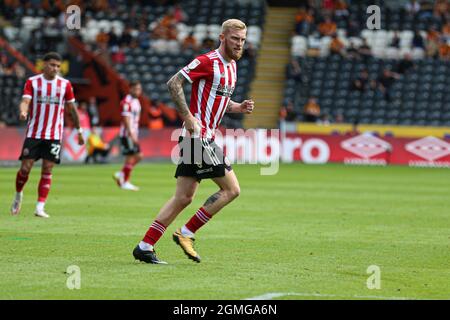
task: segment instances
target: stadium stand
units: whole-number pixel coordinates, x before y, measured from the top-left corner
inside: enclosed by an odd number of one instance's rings
[[[229,18],[237,18],[243,20],[248,26],[248,44],[243,57],[238,63],[239,84],[232,98],[239,101],[248,97],[249,85],[254,76],[256,60],[256,49],[260,44],[265,14],[265,3],[261,1],[216,1],[212,0],[204,1],[194,0],[182,1],[178,4],[174,1],[136,1],[130,6],[129,1],[119,0],[115,1],[97,1],[97,6],[83,2],[78,2],[82,9],[82,28],[79,33],[67,32],[64,27],[64,7],[52,6],[47,3],[37,5],[30,0],[26,6],[4,7],[4,17],[9,21],[2,35],[17,49],[25,53],[31,61],[37,61],[42,54],[51,50],[58,51],[72,63],[73,57],[67,40],[68,36],[76,36],[93,52],[97,53],[126,80],[141,80],[145,93],[151,100],[171,105],[171,101],[166,84],[169,77],[199,54],[208,51],[207,38],[212,40],[212,47],[216,46],[222,22]],[[242,127],[242,114],[232,114],[225,117],[222,123],[225,127]],[[193,36],[198,44],[196,48],[184,48],[183,43],[189,35]],[[70,67],[67,76],[70,80],[73,71]],[[15,108],[12,102],[10,106],[3,105],[2,108]],[[189,85],[185,96],[189,97]],[[19,96],[15,95],[12,100],[16,101]]]
[[[352,1],[350,5],[343,1],[330,2],[336,5],[328,8],[323,7],[330,1],[321,1],[321,8],[307,6],[299,11],[295,35],[291,39],[291,56],[299,64],[304,80],[299,84],[289,64],[284,95],[285,103],[292,100],[299,115],[309,97],[317,97],[322,113],[333,119],[337,116],[343,116],[346,122],[355,123],[446,126],[450,125],[450,94],[448,87],[450,76],[450,65],[449,8],[445,1],[436,1],[432,3],[425,1],[417,2],[414,12],[409,1],[395,7],[390,7],[379,1]],[[366,25],[367,15],[365,9],[372,4],[378,4],[382,10],[381,19],[382,30],[369,30]],[[343,51],[330,52],[332,37],[323,33],[327,29],[322,24],[325,16],[333,17],[331,22],[335,24],[337,37],[343,45]],[[355,90],[352,84],[364,68],[368,73],[367,86],[362,90]],[[391,80],[386,88],[386,93],[380,89],[381,74],[387,69],[393,71]],[[307,25],[306,13],[311,13],[314,23]]]

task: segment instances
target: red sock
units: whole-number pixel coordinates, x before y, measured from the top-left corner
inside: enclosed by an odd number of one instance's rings
[[[50,174],[42,174],[41,177],[38,188],[38,202],[45,202],[47,198],[50,188],[52,180],[52,175]]]
[[[127,182],[129,179],[134,166],[133,164],[129,164],[127,163],[123,166],[122,171],[124,177],[124,181]]]
[[[162,224],[156,220],[155,220],[150,227],[146,233],[144,237],[143,241],[153,246],[160,238],[162,236],[166,229],[166,227]]]
[[[23,173],[19,170],[16,176],[16,192],[22,192],[23,188],[27,181],[29,176],[27,175],[23,175]]]
[[[209,221],[212,217],[202,206],[191,219],[186,223],[185,227],[190,231],[194,233],[201,227]]]

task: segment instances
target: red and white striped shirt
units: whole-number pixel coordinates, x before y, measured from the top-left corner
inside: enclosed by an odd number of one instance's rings
[[[200,55],[189,64],[179,71],[192,85],[190,108],[192,114],[201,121],[202,126],[201,137],[210,139],[214,137],[214,133],[221,121],[225,112],[231,96],[234,90],[237,79],[237,66],[234,60],[228,62],[222,57],[217,49],[206,54]],[[186,130],[183,128],[182,136],[186,135]]]
[[[42,73],[27,79],[24,87],[23,98],[27,98],[31,99],[30,108],[30,113],[26,137],[30,138],[46,140],[61,140],[63,135],[64,121],[64,106],[65,102],[74,102],[75,100],[72,85],[67,79],[57,76],[52,80],[46,80]]]
[[[132,95],[128,94],[120,103],[121,109],[121,115],[124,116],[130,117],[131,123],[131,128],[132,132],[138,135],[139,126],[139,122],[141,110],[141,106],[140,102],[138,98],[134,98]],[[120,137],[126,137],[129,135],[127,131],[125,126],[124,121],[122,121],[120,131]]]

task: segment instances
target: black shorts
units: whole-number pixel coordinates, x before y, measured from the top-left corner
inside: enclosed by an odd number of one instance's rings
[[[121,143],[121,147],[122,155],[126,155],[124,156],[130,155],[134,155],[140,153],[140,148],[139,144],[134,143],[131,138],[127,137],[121,137],[120,139]]]
[[[26,138],[24,142],[21,154],[18,160],[29,159],[38,160],[42,158],[43,159],[51,161],[59,165],[60,161],[61,145],[61,140],[48,140],[40,139]]]
[[[194,177],[198,180],[220,177],[225,176],[225,170],[231,171],[232,169],[231,165],[228,159],[224,156],[223,151],[213,140],[209,140],[197,138],[188,138],[180,137],[178,143],[180,150],[180,159],[176,170],[175,177],[186,176]]]

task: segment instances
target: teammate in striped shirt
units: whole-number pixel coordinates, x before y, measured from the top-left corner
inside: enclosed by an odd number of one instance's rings
[[[141,105],[138,99],[142,92],[142,87],[139,81],[132,81],[130,84],[130,93],[120,102],[121,108],[122,121],[120,129],[120,137],[122,153],[125,157],[125,162],[121,171],[115,173],[113,177],[120,188],[126,190],[137,191],[140,189],[129,182],[131,173],[136,164],[142,160],[143,155],[142,155],[138,141],[139,129],[139,122],[141,110]]]
[[[44,62],[43,73],[31,77],[26,81],[20,107],[20,120],[28,120],[26,136],[20,156],[21,166],[16,176],[16,194],[11,209],[11,215],[19,214],[23,197],[23,190],[35,161],[42,159],[41,178],[38,187],[38,199],[35,212],[36,216],[45,218],[49,217],[44,208],[52,180],[52,169],[54,165],[60,163],[61,142],[63,134],[65,103],[74,121],[75,126],[78,130],[78,141],[80,145],[85,144],[79,122],[79,118],[75,103],[75,99],[71,83],[58,75],[62,59],[58,53],[50,52],[43,57]]]
[[[230,99],[235,87],[237,79],[237,73],[236,62],[242,55],[247,29],[242,21],[235,19],[229,19],[222,24],[219,48],[211,52],[199,56],[175,75],[168,82],[169,90],[179,113],[184,122],[182,134],[179,139],[180,159],[175,175],[177,182],[175,194],[161,209],[142,240],[132,252],[135,259],[149,263],[164,263],[157,258],[153,247],[163,234],[168,226],[178,215],[185,208],[192,202],[195,193],[202,179],[211,179],[218,185],[219,190],[208,198],[205,202],[183,227],[178,229],[173,235],[173,239],[190,259],[200,263],[201,258],[195,250],[193,244],[195,232],[206,223],[225,206],[235,199],[240,193],[239,183],[228,161],[221,150],[214,142],[214,133],[220,123],[225,112],[252,113],[255,103],[251,100],[246,100],[241,103],[236,103]],[[190,109],[187,105],[182,85],[186,81],[190,82],[192,86]]]

